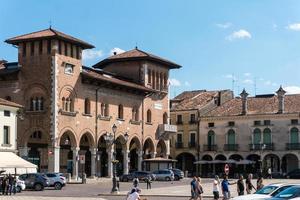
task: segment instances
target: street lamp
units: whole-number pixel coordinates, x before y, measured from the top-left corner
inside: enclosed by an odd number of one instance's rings
[[[104,135],[104,139],[112,145],[114,145],[113,154],[113,158],[112,162],[113,166],[113,176],[112,180],[113,186],[111,192],[112,193],[119,193],[119,190],[117,182],[116,171],[116,165],[119,161],[116,158],[116,136],[117,126],[114,124],[113,123],[112,130],[113,134],[111,133],[107,133]],[[125,143],[127,142],[129,135],[127,132],[124,135]]]

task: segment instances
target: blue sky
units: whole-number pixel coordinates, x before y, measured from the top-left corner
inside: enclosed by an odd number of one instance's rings
[[[0,16],[0,40],[3,41],[8,38],[18,35],[48,28],[51,20],[52,27],[56,29],[94,44],[96,48],[85,53],[84,64],[91,65],[110,55],[113,48],[119,51],[133,49],[136,45],[141,49],[171,60],[183,66],[183,68],[171,72],[171,97],[185,90],[205,89],[209,90],[224,89],[234,89],[235,94],[239,94],[244,87],[251,95],[269,93],[273,93],[282,85],[290,93],[300,92],[300,0],[228,0],[224,1],[216,0],[150,0],[109,0],[105,1],[59,0],[38,1],[34,0],[19,1],[13,0],[2,0]],[[9,61],[17,61],[17,53],[15,48],[3,42],[0,42],[0,57]]]

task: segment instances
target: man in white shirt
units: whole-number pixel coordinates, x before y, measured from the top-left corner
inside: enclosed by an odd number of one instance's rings
[[[133,188],[131,192],[127,198],[127,200],[141,200],[139,193],[141,192],[141,190],[137,188]]]

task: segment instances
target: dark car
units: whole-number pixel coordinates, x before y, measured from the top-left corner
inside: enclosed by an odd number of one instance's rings
[[[300,187],[298,184],[297,186],[293,186],[286,189],[279,193],[273,197],[268,200],[282,200],[293,199],[299,197],[300,197]]]
[[[44,188],[49,186],[49,179],[41,174],[37,173],[30,173],[26,174],[23,174],[19,176],[19,179],[25,181],[25,184],[27,189],[33,189],[37,191],[40,191],[44,189]]]
[[[300,178],[300,169],[297,169],[293,170],[287,173],[285,177],[287,178],[296,179]]]
[[[140,180],[145,181],[145,179],[149,177],[152,179],[150,180],[155,180],[155,176],[151,173],[143,171],[135,171],[133,172],[128,174],[124,174],[119,177],[120,181],[125,182],[132,181],[136,176],[140,181],[142,181]]]
[[[183,179],[184,175],[184,172],[182,170],[174,168],[170,169],[173,171],[174,175],[174,180],[178,180]]]

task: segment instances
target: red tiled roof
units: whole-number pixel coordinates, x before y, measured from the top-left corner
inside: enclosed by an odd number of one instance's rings
[[[156,90],[153,90],[144,86],[140,85],[136,83],[131,82],[119,79],[110,75],[105,76],[104,74],[95,72],[96,71],[90,70],[89,70],[85,68],[82,72],[82,75],[91,78],[96,79],[100,81],[102,81],[109,82],[109,83],[118,85],[127,87],[146,92],[153,92]]]
[[[24,106],[21,105],[10,101],[0,98],[0,105],[8,106],[20,108]]]
[[[181,68],[181,66],[175,63],[165,59],[135,48],[135,49],[109,57],[101,61],[93,66],[93,67],[98,68],[103,68],[108,64],[116,62],[126,61],[139,60],[148,60],[152,61],[157,62],[166,66],[172,69],[175,68]]]
[[[4,41],[10,44],[18,45],[20,42],[33,40],[43,38],[58,38],[72,43],[77,44],[85,49],[94,48],[94,46],[81,40],[66,34],[58,31],[51,28],[47,29],[18,36],[6,40]]]
[[[249,97],[247,101],[247,109],[248,109],[247,113],[248,115],[255,114],[274,114],[278,113],[278,99],[276,95],[269,97]],[[237,97],[237,98],[231,100],[223,104],[210,112],[205,115],[207,116],[237,116],[242,114],[242,102],[241,98]],[[300,112],[300,94],[296,94],[294,95],[286,95],[285,98],[284,113],[295,113]]]
[[[172,111],[181,110],[200,109],[207,105],[207,103],[211,102],[214,98],[214,97],[218,96],[218,91],[194,90],[196,91],[186,91],[177,96],[173,99],[171,101],[176,102],[178,103],[174,105],[173,103],[171,110]]]

